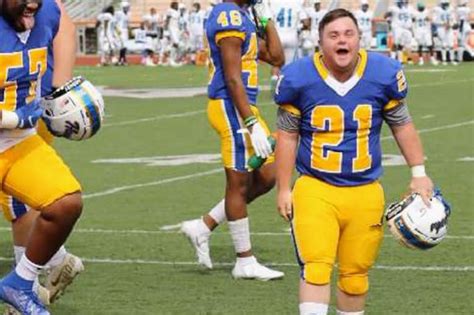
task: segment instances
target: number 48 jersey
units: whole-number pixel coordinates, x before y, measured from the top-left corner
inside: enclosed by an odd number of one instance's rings
[[[297,169],[299,173],[311,176],[337,186],[354,186],[366,184],[376,180],[382,175],[380,136],[384,112],[402,105],[407,93],[407,84],[400,63],[382,55],[361,50],[359,64],[352,78],[343,83],[336,81],[324,66],[320,54],[315,54],[313,58],[305,57],[284,68],[275,95],[275,102],[284,109],[300,117],[299,133],[300,137],[297,160]]]
[[[220,40],[229,37],[236,37],[242,39],[243,43],[241,49],[241,58],[235,62],[242,62],[242,78],[250,104],[256,105],[258,90],[258,76],[257,69],[258,47],[256,28],[252,21],[248,12],[234,3],[229,2],[216,5],[211,12],[206,23],[206,34],[209,45],[210,62],[209,67],[209,74],[208,95],[210,99],[229,99],[231,98],[226,86],[222,59],[219,44]]]

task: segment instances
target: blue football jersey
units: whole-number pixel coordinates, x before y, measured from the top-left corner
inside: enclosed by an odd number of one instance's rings
[[[41,79],[46,72],[48,67],[48,56],[52,49],[53,40],[59,28],[60,16],[60,10],[54,0],[43,0],[43,5],[36,15],[34,28],[29,32],[18,34],[0,15],[0,32],[1,36],[0,45],[0,109],[12,111],[25,105],[32,102],[36,98],[41,96]],[[44,81],[50,83],[50,79]],[[43,90],[43,94],[47,91]]]
[[[407,94],[407,83],[400,63],[378,53],[371,53],[361,50],[359,64],[353,77],[344,83],[340,83],[333,78],[325,67],[319,54],[301,59],[285,67],[282,71],[274,101],[300,116],[300,141],[297,158],[297,169],[299,173],[312,176],[337,186],[353,186],[365,184],[375,181],[382,175],[380,134],[383,121],[383,112],[400,105]]]
[[[256,105],[258,90],[258,75],[257,71],[258,61],[258,43],[256,29],[247,10],[241,8],[234,3],[222,3],[215,6],[208,17],[206,24],[206,34],[209,45],[210,62],[209,67],[209,73],[208,96],[212,99],[231,99],[226,86],[224,72],[219,45],[219,41],[226,37],[237,37],[243,40],[241,52],[242,59],[235,62],[242,62],[242,78],[250,104]]]

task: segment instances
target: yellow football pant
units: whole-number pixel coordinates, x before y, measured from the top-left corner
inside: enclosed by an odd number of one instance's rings
[[[247,164],[248,160],[254,153],[249,134],[241,132],[246,129],[242,120],[231,100],[223,99],[210,99],[208,105],[207,112],[209,122],[219,135],[221,139],[221,153],[224,167],[239,171],[248,171]],[[260,114],[257,106],[251,106],[251,110],[267,133],[270,136],[270,131]],[[265,164],[274,162],[274,157],[273,155],[266,159]]]
[[[373,265],[378,253],[383,236],[382,221],[384,205],[384,196],[383,189],[379,182],[353,187],[339,187],[331,185],[312,177],[302,176],[296,181],[293,193],[293,208],[292,230],[296,249],[297,257],[302,269],[301,276],[307,283],[321,285],[329,283],[333,266],[337,256],[339,273],[338,286],[344,292],[354,295],[365,294],[368,290],[368,271]]]
[[[16,215],[15,211],[23,212],[26,211],[24,203],[38,211],[64,196],[81,190],[80,185],[69,169],[51,146],[46,143],[39,135],[33,135],[16,145],[1,153],[0,154],[0,178],[2,185],[1,203],[4,214],[8,221],[12,221]]]

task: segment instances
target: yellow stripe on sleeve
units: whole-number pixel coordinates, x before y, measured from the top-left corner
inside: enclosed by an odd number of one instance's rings
[[[280,108],[294,115],[294,116],[301,117],[301,113],[300,110],[293,105],[289,104],[284,104],[286,105],[280,105]]]
[[[395,108],[404,103],[404,100],[390,100],[384,107],[384,111],[387,111]]]
[[[218,44],[221,39],[231,37],[235,37],[245,40],[245,34],[244,32],[236,31],[224,31],[216,34],[215,39],[216,44]]]

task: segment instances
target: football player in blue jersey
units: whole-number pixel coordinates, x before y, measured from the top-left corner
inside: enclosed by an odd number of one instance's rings
[[[48,48],[54,46],[54,51],[62,48],[61,53],[71,52],[67,42],[59,43],[68,36],[67,22],[61,14],[62,7],[59,0],[2,0],[0,4],[0,31],[2,38],[0,45],[0,129],[0,150],[1,162],[0,172],[3,192],[39,211],[26,242],[26,250],[14,270],[0,281],[0,299],[13,306],[23,314],[50,314],[33,291],[33,283],[38,274],[64,243],[81,213],[82,208],[81,187],[69,169],[57,154],[36,132],[36,124],[42,113],[40,106],[41,88],[40,82],[48,67]],[[56,61],[54,67],[62,68],[75,61],[73,52]],[[58,72],[53,79],[53,84],[62,84],[70,74]]]
[[[351,13],[343,9],[335,9],[324,16],[319,27],[321,53],[297,61],[283,69],[276,91],[275,101],[278,105],[278,141],[276,149],[277,204],[280,214],[287,220],[291,220],[292,232],[298,260],[301,270],[299,301],[300,314],[327,315],[330,293],[330,282],[333,266],[337,256],[338,264],[337,301],[337,315],[360,315],[364,313],[366,296],[369,288],[368,272],[376,259],[383,236],[382,220],[384,207],[384,192],[378,180],[382,174],[380,134],[383,121],[388,124],[412,172],[410,191],[419,193],[427,205],[433,192],[433,184],[425,171],[422,144],[409,114],[405,100],[408,88],[401,64],[381,54],[367,52],[360,48],[360,36],[357,21]],[[300,175],[292,190],[291,185],[292,173],[295,166]]]
[[[273,188],[275,180],[272,149],[268,139],[270,133],[257,108],[258,80],[257,68],[259,59],[275,66],[281,66],[284,62],[284,54],[272,20],[256,20],[261,28],[259,34],[266,39],[258,38],[256,24],[254,24],[255,12],[252,17],[249,11],[256,1],[252,0],[233,0],[218,4],[212,10],[206,23],[206,32],[210,53],[210,65],[208,116],[210,123],[221,138],[221,151],[226,177],[225,200],[220,202],[213,210],[202,219],[187,221],[182,224],[182,230],[191,241],[196,250],[200,264],[212,269],[208,245],[209,235],[216,226],[227,218],[232,239],[237,257],[232,273],[234,278],[269,280],[283,277],[283,273],[268,268],[258,263],[252,252],[249,231],[249,221],[247,215],[247,204]],[[254,154],[267,159],[266,165],[257,170],[252,170],[247,166],[248,158]]]
[[[52,93],[57,87],[61,86],[72,78],[75,59],[76,48],[75,43],[75,27],[72,21],[60,3],[61,9],[62,23],[53,43],[53,47],[48,48],[48,66],[46,71],[41,80],[41,96],[46,96]],[[45,279],[44,287],[37,285],[36,291],[41,300],[46,304],[53,303],[65,291],[66,287],[70,285],[74,279],[84,268],[80,258],[68,252],[63,245],[47,264],[45,271],[47,275]],[[38,211],[32,211],[31,207],[12,197],[0,192],[0,203],[5,217],[7,221],[11,222],[15,262],[19,262],[25,251],[29,233],[39,213]],[[40,136],[50,145],[53,141],[53,135],[48,131],[44,122],[39,119],[37,129]],[[13,308],[10,306],[6,314],[17,314]]]

